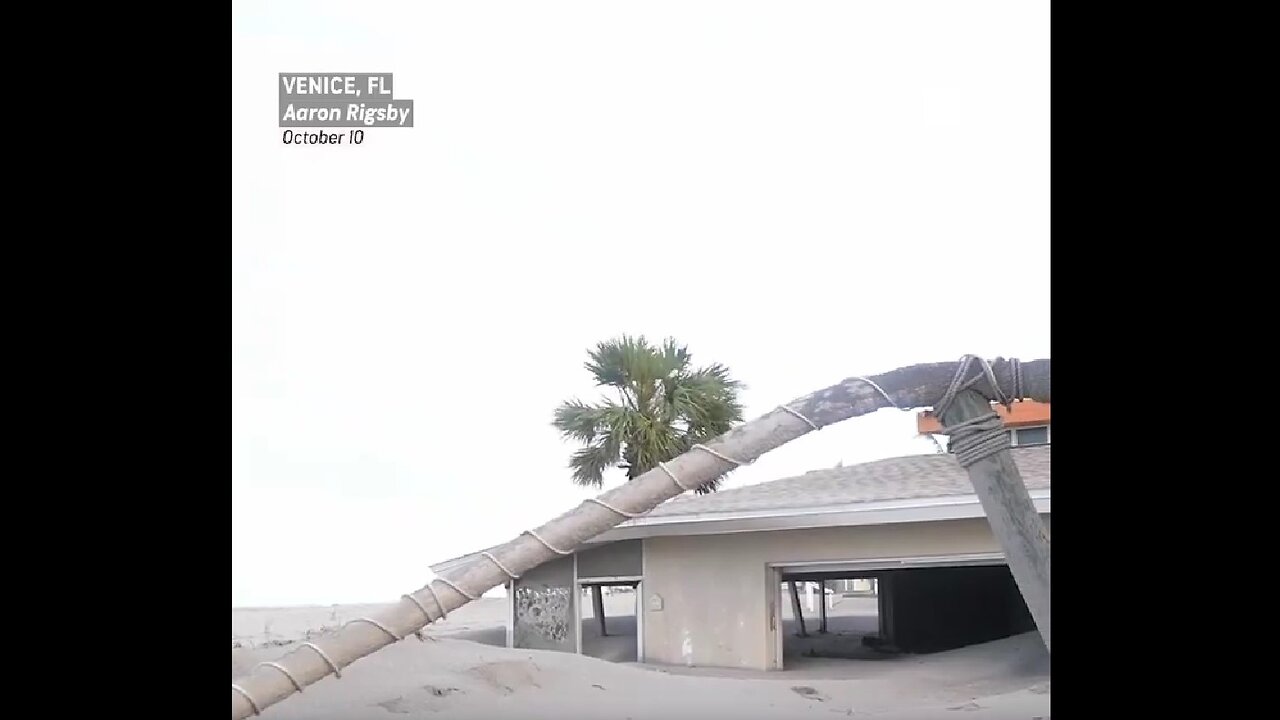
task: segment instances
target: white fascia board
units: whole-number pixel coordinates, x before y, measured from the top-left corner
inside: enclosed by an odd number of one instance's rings
[[[1005,564],[1005,555],[1001,552],[993,553],[976,553],[933,556],[920,556],[870,559],[851,561],[823,561],[769,562],[766,567],[781,569],[788,574],[809,574],[839,572],[849,572],[858,573],[879,570],[904,568],[931,567],[987,566]]]
[[[985,517],[984,511],[976,494],[935,498],[927,498],[851,504],[823,508],[787,509],[647,517],[631,520],[591,539],[585,544],[594,544],[647,537],[716,534],[756,531],[909,523]],[[1031,491],[1030,496],[1038,512],[1050,513],[1050,490]]]

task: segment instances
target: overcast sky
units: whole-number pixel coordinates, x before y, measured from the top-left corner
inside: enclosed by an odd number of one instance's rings
[[[542,2],[236,2],[233,20],[233,606],[391,601],[428,579],[428,564],[506,540],[596,494],[572,485],[566,465],[572,449],[550,425],[555,406],[569,397],[597,398],[583,363],[592,344],[620,333],[674,336],[691,347],[695,362],[723,362],[744,382],[747,418],[846,377],[976,354],[1034,359],[1049,356],[1049,2],[879,2]],[[278,72],[392,72],[396,97],[415,100],[415,128],[370,129],[360,147],[285,146],[276,119]],[[910,414],[886,410],[799,439],[730,476],[729,488],[826,467],[933,450]]]

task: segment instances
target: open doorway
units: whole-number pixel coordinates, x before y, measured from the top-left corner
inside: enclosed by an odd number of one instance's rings
[[[784,575],[780,584],[778,608],[781,612],[781,655],[784,667],[792,666],[806,658],[884,659],[888,649],[883,641],[880,583],[876,575],[858,574]]]
[[[908,654],[934,653],[997,640],[1034,630],[1034,624],[1009,570],[997,553],[848,562],[824,562],[773,567],[770,592],[775,639],[770,666],[776,669],[790,669],[832,659],[885,660]]]
[[[637,662],[641,660],[640,580],[579,581],[577,600],[581,619],[579,652],[584,655],[613,662]]]

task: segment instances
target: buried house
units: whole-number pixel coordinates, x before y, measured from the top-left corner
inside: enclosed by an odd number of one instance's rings
[[[779,671],[805,656],[871,658],[888,651],[931,652],[1000,638],[1035,629],[965,472],[949,453],[892,458],[853,466],[837,467],[706,495],[683,495],[596,537],[573,554],[538,566],[514,581],[508,589],[507,646],[581,653],[610,660]],[[1035,505],[1048,526],[1050,510],[1050,450],[1047,406],[1027,405],[1002,416],[1011,430],[1012,454]],[[431,567],[441,576],[477,557],[469,554]],[[921,415],[921,432],[937,431],[932,419]]]

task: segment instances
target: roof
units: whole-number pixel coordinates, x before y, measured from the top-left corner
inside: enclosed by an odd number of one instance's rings
[[[591,540],[591,544],[658,535],[673,535],[951,519],[984,516],[966,471],[950,453],[898,457],[861,464],[811,471],[802,475],[702,495],[688,494],[671,499],[640,518],[629,520]],[[1051,445],[1010,448],[1010,452],[1037,509],[1044,513],[1049,511],[1050,465]],[[443,573],[479,556],[477,552],[431,565],[432,572]]]
[[[891,458],[862,464],[811,471],[802,475],[736,488],[722,490],[708,495],[681,495],[659,506],[644,517],[651,518],[733,512],[798,510],[883,501],[974,494],[967,472],[951,454],[931,454]],[[1028,490],[1050,488],[1050,445],[1010,448],[1011,453]]]

